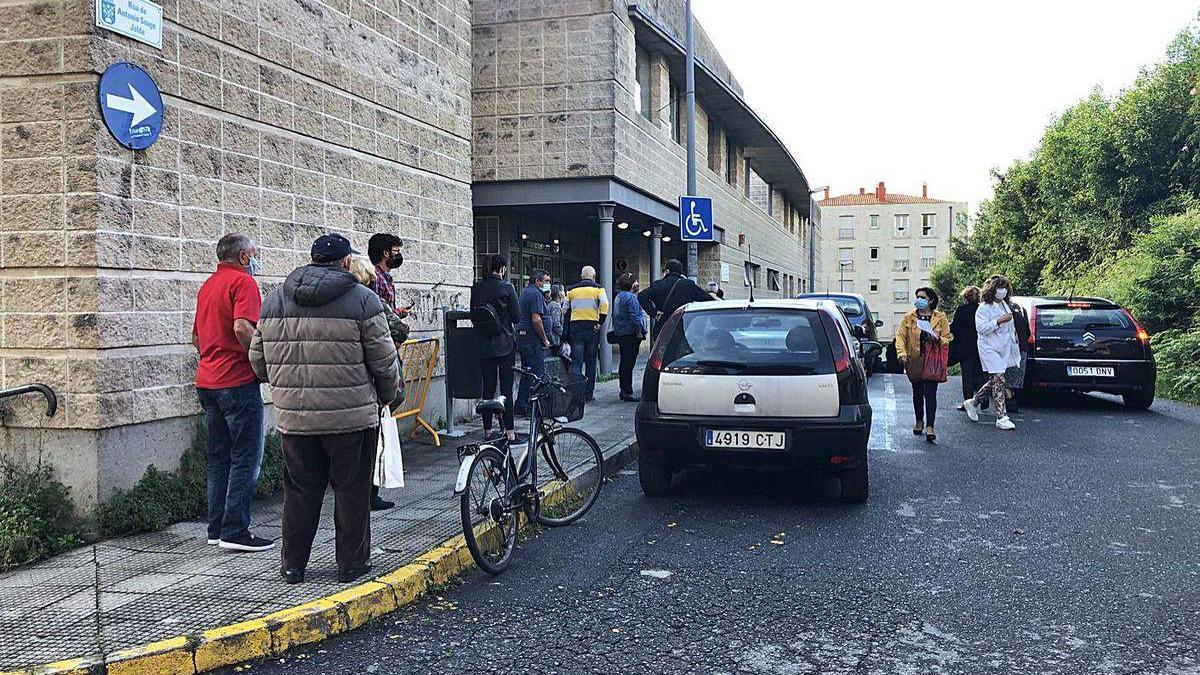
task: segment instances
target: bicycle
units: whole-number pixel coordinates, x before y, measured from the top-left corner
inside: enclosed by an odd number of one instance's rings
[[[479,567],[494,576],[503,572],[511,561],[522,517],[547,526],[561,526],[575,522],[595,504],[603,484],[603,455],[598,443],[586,431],[563,424],[582,418],[584,403],[584,383],[564,383],[515,366],[513,370],[532,379],[529,436],[524,445],[511,443],[504,437],[458,448],[461,461],[454,492],[459,496],[464,535],[468,549]],[[482,415],[500,415],[504,408],[504,397],[480,402],[475,413]],[[539,483],[538,455],[544,459],[550,471],[545,483]],[[524,450],[519,456],[514,456],[514,449]]]

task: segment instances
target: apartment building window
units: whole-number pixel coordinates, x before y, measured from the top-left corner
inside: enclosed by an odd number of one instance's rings
[[[869,279],[869,289],[870,293],[879,293],[879,279]]]
[[[909,271],[910,267],[909,247],[905,246],[898,246],[894,248],[893,267],[894,271]]]
[[[744,284],[751,287],[758,288],[760,287],[760,265],[748,261],[744,263]]]
[[[839,267],[843,268],[847,271],[853,271],[854,267],[853,252],[853,248],[839,248]]]
[[[936,262],[936,258],[937,248],[934,246],[921,246],[921,270],[931,270],[934,266]]]
[[[684,124],[681,108],[681,88],[676,80],[672,79],[669,82],[669,109],[672,139],[677,143],[682,144],[683,133],[682,128]]]
[[[778,270],[767,269],[767,281],[769,290],[773,291],[777,291],[781,290],[779,274],[780,274]]]
[[[924,237],[931,237],[936,236],[937,213],[927,213],[922,215],[921,235]]]
[[[897,279],[893,281],[893,301],[898,304],[907,302],[909,298],[909,281],[906,279]]]
[[[727,135],[725,146],[725,177],[728,184],[736,186],[737,182],[737,161],[736,144],[732,137]]]
[[[879,258],[879,247],[870,247],[869,252],[869,259],[872,261],[877,261]]]
[[[714,119],[710,117],[708,121],[707,142],[708,140],[708,166],[710,170],[716,173],[721,171],[720,155],[722,147],[720,140],[721,136],[719,127]]]
[[[854,239],[855,217],[852,215],[841,215],[839,219],[838,239],[845,240]]]
[[[653,114],[651,110],[651,98],[650,75],[651,65],[650,54],[643,48],[638,45],[635,49],[636,55],[636,93],[641,114],[647,119],[653,120]]]
[[[879,229],[879,224],[880,216],[877,214],[871,214],[869,217],[869,227],[871,230],[875,230]]]
[[[844,279],[839,282],[840,292],[849,293],[855,292],[855,285],[853,279]]]
[[[895,237],[907,237],[909,232],[909,214],[895,214],[894,219]]]
[[[895,331],[899,327],[901,322],[906,314],[906,312],[894,312],[893,317],[893,325],[892,330]]]

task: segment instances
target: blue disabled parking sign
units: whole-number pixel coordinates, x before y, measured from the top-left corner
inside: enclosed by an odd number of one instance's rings
[[[681,241],[706,242],[711,242],[715,240],[715,229],[712,216],[712,202],[710,198],[694,196],[681,196],[679,209],[680,215],[680,237]]]
[[[99,80],[99,104],[105,124],[112,135],[121,145],[134,150],[146,149],[156,141],[161,130],[163,119],[163,103],[161,94],[153,78],[141,67],[129,62],[118,62],[108,67]]]

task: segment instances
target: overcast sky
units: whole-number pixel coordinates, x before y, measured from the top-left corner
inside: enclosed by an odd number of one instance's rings
[[[1159,61],[1171,39],[1195,19],[1200,0],[1144,0],[1132,3],[1109,0],[890,0],[694,0],[695,13],[745,90],[746,99],[787,144],[814,187],[831,184],[834,194],[850,193],[885,180],[890,191],[919,194],[921,181],[929,181],[931,196],[968,201],[973,215],[981,199],[991,196],[990,169],[1028,155],[1052,117],[1099,86],[1110,95],[1133,82],[1142,66]]]

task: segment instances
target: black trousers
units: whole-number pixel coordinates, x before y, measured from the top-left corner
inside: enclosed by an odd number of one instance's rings
[[[962,374],[961,379],[963,398],[965,400],[973,398],[989,379],[987,375],[983,372],[981,364],[977,357],[976,359],[965,360],[960,363]]]
[[[937,407],[937,390],[939,382],[917,381],[912,383],[913,391],[913,400],[916,422],[921,423],[929,427],[935,426]]]
[[[617,336],[619,351],[619,365],[618,370],[619,378],[620,394],[630,397],[633,393],[632,377],[642,338],[635,334]]]
[[[513,368],[516,362],[516,350],[504,356],[480,359],[482,379],[482,397],[488,400],[499,395],[505,396],[505,405],[502,419],[504,430],[509,431],[514,429],[514,406],[513,395],[514,373]],[[485,415],[483,419],[483,428],[485,432],[491,430],[493,421],[491,415]],[[496,393],[499,386],[499,394]]]
[[[285,568],[303,569],[308,564],[313,540],[317,531],[326,487],[332,486],[334,496],[335,554],[339,571],[348,572],[367,564],[370,554],[370,508],[372,475],[378,432],[378,426],[356,432],[321,435],[283,435],[284,475],[284,506],[282,526],[282,561]]]

